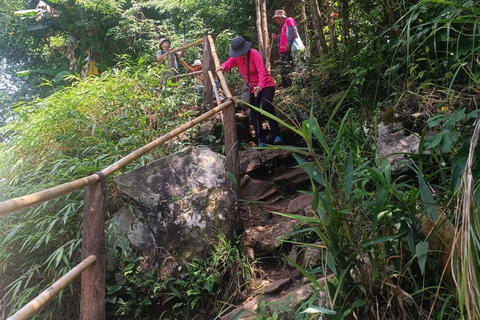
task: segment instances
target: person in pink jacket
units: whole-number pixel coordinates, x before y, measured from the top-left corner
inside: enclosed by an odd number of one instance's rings
[[[229,53],[230,58],[217,68],[217,73],[219,70],[226,71],[238,66],[239,71],[244,78],[247,85],[250,89],[250,104],[256,107],[261,108],[275,116],[275,109],[272,103],[275,93],[275,83],[273,78],[266,69],[261,56],[259,52],[251,47],[251,42],[240,36],[238,36],[231,40],[231,46]],[[256,137],[261,148],[266,142],[266,136],[262,126],[262,122],[263,118],[261,114],[252,108],[250,108],[250,119],[254,128]],[[281,144],[284,142],[279,135],[279,127],[278,122],[272,119],[268,118],[270,129],[274,136],[274,144]]]
[[[290,74],[293,70],[294,66],[294,62],[292,54],[292,46],[294,41],[297,36],[296,22],[292,17],[287,17],[285,11],[280,9],[275,11],[275,15],[271,18],[281,27],[281,32],[279,42],[279,54],[280,54],[282,63],[281,68],[281,73],[282,85],[285,89],[290,86],[292,82]],[[273,39],[277,38],[276,34],[272,34]]]

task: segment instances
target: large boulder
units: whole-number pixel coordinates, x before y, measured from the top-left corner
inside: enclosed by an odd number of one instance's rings
[[[206,254],[209,244],[216,241],[218,233],[222,233],[229,237],[233,235],[234,228],[238,228],[239,224],[236,203],[236,197],[231,184],[225,173],[224,165],[220,156],[209,149],[198,149],[188,148],[116,177],[119,193],[126,204],[111,220],[117,232],[128,240],[129,250],[133,255],[148,255],[154,258],[155,262],[161,269],[162,278],[175,277],[182,277],[185,263],[192,258],[201,258]]]

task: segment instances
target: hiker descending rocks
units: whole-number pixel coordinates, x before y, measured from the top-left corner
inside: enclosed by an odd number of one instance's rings
[[[275,14],[272,18],[281,28],[279,49],[279,53],[281,57],[282,64],[281,68],[281,72],[282,86],[286,88],[290,86],[292,82],[290,75],[293,70],[294,66],[293,58],[292,53],[292,47],[296,37],[297,36],[296,23],[294,19],[286,16],[285,10],[276,10]],[[276,38],[276,34],[272,34],[272,38]]]
[[[171,46],[170,40],[167,38],[163,38],[159,40],[159,42],[160,52],[157,52],[156,57],[158,64],[162,64],[165,60],[172,49],[170,46]],[[182,58],[185,52],[183,49],[182,51],[174,53],[174,67],[178,72],[180,65],[180,58]],[[186,44],[185,42],[184,45]]]
[[[251,48],[251,42],[242,37],[238,36],[231,40],[231,46],[229,53],[230,58],[215,70],[218,71],[227,71],[237,66],[240,72],[244,78],[247,85],[250,89],[250,104],[256,107],[261,108],[275,116],[275,109],[272,103],[275,92],[275,83],[273,78],[266,69],[261,56],[257,50]],[[262,127],[263,116],[258,112],[250,107],[250,119],[254,128],[256,137],[258,141],[259,146],[262,146],[268,141]],[[274,144],[281,144],[284,142],[279,135],[279,125],[275,120],[268,118],[270,129],[274,136]]]

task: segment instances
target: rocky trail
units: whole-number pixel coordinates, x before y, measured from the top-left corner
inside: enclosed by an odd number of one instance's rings
[[[244,237],[245,253],[249,260],[259,270],[257,279],[253,281],[244,297],[236,303],[237,307],[224,312],[218,319],[227,320],[237,317],[237,319],[254,319],[260,310],[281,310],[289,318],[300,305],[307,301],[315,293],[308,280],[284,257],[287,257],[307,269],[316,267],[318,263],[319,250],[303,249],[288,242],[282,242],[281,238],[295,230],[296,221],[271,213],[274,212],[307,215],[311,215],[311,195],[296,190],[310,190],[310,178],[302,168],[295,168],[297,164],[291,152],[280,150],[258,150],[250,147],[255,146],[253,129],[249,124],[249,115],[245,110],[237,114],[237,125],[239,140],[248,141],[248,146],[239,152],[242,196],[238,203],[240,213],[244,228]],[[299,141],[293,135],[284,129],[282,137],[287,145],[298,145]],[[265,120],[264,129],[268,131],[268,126]]]

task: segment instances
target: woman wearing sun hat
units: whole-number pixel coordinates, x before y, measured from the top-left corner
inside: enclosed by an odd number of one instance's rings
[[[260,107],[271,114],[275,115],[275,109],[272,103],[275,93],[275,86],[274,79],[266,69],[262,57],[258,51],[251,48],[251,42],[239,36],[232,39],[229,54],[230,58],[215,70],[227,71],[236,66],[244,78],[247,85],[250,89],[250,104],[256,107]],[[255,131],[256,138],[258,138],[259,146],[263,146],[266,142],[266,136],[261,124],[262,116],[255,110],[250,107],[250,118]],[[274,120],[268,118],[270,129],[274,135],[274,144],[282,144],[283,142],[279,135],[279,124]]]
[[[294,19],[290,17],[287,17],[285,11],[280,9],[275,11],[275,14],[272,18],[281,28],[279,51],[281,57],[282,63],[281,71],[282,85],[284,87],[289,87],[292,81],[289,76],[294,67],[293,61],[292,50],[292,45],[296,37],[296,23]],[[273,33],[272,37],[274,38],[277,36]]]

